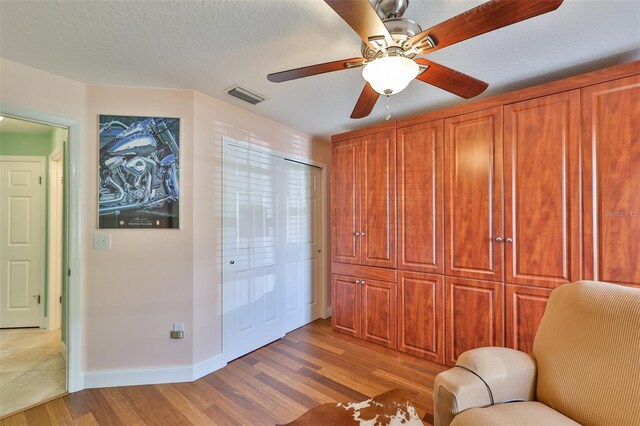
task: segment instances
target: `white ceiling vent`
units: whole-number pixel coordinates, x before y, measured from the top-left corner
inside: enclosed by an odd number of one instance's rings
[[[228,94],[246,102],[250,103],[254,105],[259,103],[265,100],[265,98],[259,95],[241,87],[237,86],[234,86],[227,90]]]

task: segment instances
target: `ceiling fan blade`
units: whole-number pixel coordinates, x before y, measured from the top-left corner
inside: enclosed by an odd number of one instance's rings
[[[368,116],[371,112],[377,100],[380,95],[367,82],[357,102],[351,115],[351,119],[362,118]]]
[[[414,61],[421,65],[428,66],[428,69],[416,77],[416,79],[432,85],[459,96],[468,99],[474,97],[482,93],[489,85],[485,82],[481,81],[462,73],[422,58],[419,58]]]
[[[372,37],[381,36],[385,39],[387,46],[393,44],[393,40],[388,30],[368,0],[324,0],[344,21],[351,26],[354,31],[358,34],[365,44],[373,47],[369,39]]]
[[[319,74],[348,69],[347,64],[352,63],[362,63],[366,60],[360,57],[341,60],[298,68],[275,73],[269,74],[266,78],[272,82],[283,82],[296,79],[315,75]]]
[[[429,45],[425,45],[423,50],[419,42],[427,36],[434,38],[437,45],[429,51],[434,51],[471,38],[554,10],[562,4],[564,0],[492,0],[456,16],[416,35],[409,40],[412,44],[417,43],[418,51],[429,49]]]

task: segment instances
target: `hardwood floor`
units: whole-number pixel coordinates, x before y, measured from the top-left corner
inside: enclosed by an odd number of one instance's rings
[[[395,388],[406,389],[412,396],[413,402],[421,418],[432,419],[432,395],[434,376],[446,367],[379,347],[332,332],[329,320],[318,320],[289,334],[284,338],[236,360],[224,368],[191,383],[186,383],[90,389],[66,395],[0,421],[0,426],[19,425],[184,425],[226,424],[255,425],[270,425],[290,422],[314,406],[329,402],[359,401]]]

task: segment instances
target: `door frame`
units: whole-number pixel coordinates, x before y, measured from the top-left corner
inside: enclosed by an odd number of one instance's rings
[[[82,128],[79,120],[64,117],[28,108],[12,105],[0,104],[0,115],[11,118],[34,122],[67,129],[68,133],[66,146],[68,155],[68,160],[65,165],[65,188],[67,192],[66,214],[67,220],[67,234],[62,237],[67,239],[67,265],[62,266],[71,272],[68,276],[67,287],[67,302],[65,307],[67,314],[66,347],[67,361],[67,392],[75,392],[84,389],[82,370],[82,331],[83,327],[81,314],[82,310],[82,285],[84,281],[84,267],[86,260],[86,254],[81,251],[81,240],[83,236],[82,227],[84,220],[80,206],[81,197],[83,186],[81,179],[82,164],[81,157]]]
[[[48,185],[49,199],[47,207],[48,211],[48,246],[49,252],[47,261],[48,265],[48,278],[47,282],[48,290],[48,316],[46,322],[46,328],[51,329],[56,329],[61,327],[61,313],[62,307],[59,301],[62,294],[62,268],[63,259],[62,252],[64,204],[63,194],[65,189],[55,183],[56,178],[62,178],[64,183],[64,153],[62,149],[57,149],[48,156]]]
[[[46,157],[42,156],[5,155],[4,155],[0,155],[0,162],[21,162],[38,163],[40,167],[41,179],[46,181],[40,184],[42,188],[39,199],[41,207],[40,216],[38,220],[41,238],[39,253],[41,264],[40,271],[38,279],[40,283],[38,290],[43,303],[39,303],[38,310],[38,323],[40,328],[45,328],[46,320],[44,315],[45,309],[44,297],[46,284],[45,283],[47,278],[45,273],[47,261],[46,254],[46,246],[45,242],[47,238],[45,230],[46,214],[48,207],[46,203],[46,195],[47,189],[45,184],[47,179],[46,174]]]
[[[319,168],[321,172],[321,194],[322,204],[320,217],[322,221],[322,245],[321,262],[323,266],[320,271],[319,276],[321,291],[323,295],[320,309],[322,319],[331,316],[331,308],[327,299],[329,287],[327,280],[328,274],[327,253],[328,241],[327,232],[328,220],[327,211],[328,206],[327,191],[327,168],[326,164],[319,162],[297,155],[285,153],[245,141],[239,141],[227,136],[222,136],[222,141],[220,149],[221,164],[219,174],[221,184],[218,200],[219,205],[222,206],[224,195],[224,151],[226,146],[239,147],[288,160]],[[225,346],[226,339],[224,322],[225,320],[225,311],[224,306],[221,306],[222,318],[222,358],[226,361],[228,357]],[[224,305],[224,267],[225,263],[221,261],[220,267],[221,297],[221,305]],[[220,259],[224,259],[224,248],[221,244],[220,249]]]

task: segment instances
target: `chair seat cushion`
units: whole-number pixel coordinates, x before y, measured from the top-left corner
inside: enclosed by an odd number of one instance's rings
[[[452,421],[451,426],[467,426],[494,425],[498,426],[502,425],[537,426],[545,425],[564,426],[575,426],[580,424],[562,414],[543,404],[538,402],[531,401],[529,402],[519,402],[499,404],[483,408],[477,408],[466,410],[456,416]]]

